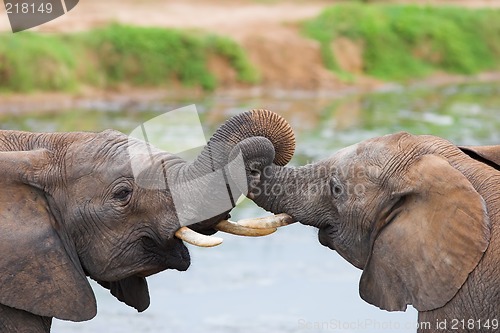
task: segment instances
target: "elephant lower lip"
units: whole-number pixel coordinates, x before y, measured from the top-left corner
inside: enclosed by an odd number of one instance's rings
[[[166,268],[173,269],[180,271],[186,271],[189,267],[191,262],[190,259],[190,255],[188,250],[180,239],[174,239],[174,248],[171,248],[168,252],[168,256],[165,262]]]
[[[186,271],[190,265],[190,257],[188,249],[180,239],[176,238],[173,238],[159,246],[156,242],[151,244],[147,250],[151,255],[149,265],[134,275],[141,277],[146,277],[168,269],[174,269],[180,271]]]
[[[190,259],[188,256],[187,258],[183,258],[181,259],[177,258],[173,263],[165,264],[165,266],[159,267],[143,270],[135,274],[136,276],[145,278],[163,271],[169,269],[175,269],[179,271],[186,271],[190,265]]]
[[[180,271],[185,271],[189,268],[190,264],[190,259],[189,254],[188,252],[187,257],[177,261],[173,267],[169,267]]]
[[[145,270],[140,272],[135,275],[139,277],[144,277],[144,278],[155,274],[160,272],[164,269],[151,269],[149,270]]]
[[[331,243],[329,238],[328,235],[328,231],[325,229],[319,229],[318,235],[318,239],[321,245],[322,245],[329,248],[334,251],[336,250]]]

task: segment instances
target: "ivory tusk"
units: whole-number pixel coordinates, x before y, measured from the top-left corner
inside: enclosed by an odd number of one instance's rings
[[[247,236],[254,237],[265,236],[273,233],[278,229],[274,228],[250,228],[231,221],[225,220],[221,220],[215,227],[216,230],[224,232],[231,234],[242,236]]]
[[[207,236],[196,232],[184,226],[177,230],[175,234],[176,237],[190,244],[201,247],[211,247],[219,245],[223,242],[222,238],[211,236]]]
[[[265,229],[276,228],[294,223],[293,218],[287,214],[283,213],[280,214],[257,218],[246,219],[238,221],[238,225],[245,227],[257,229]]]

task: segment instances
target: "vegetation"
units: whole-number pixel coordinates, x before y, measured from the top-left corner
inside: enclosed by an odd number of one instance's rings
[[[344,37],[352,40],[363,47],[363,69],[366,74],[382,79],[397,80],[424,76],[434,71],[444,71],[452,73],[471,74],[500,67],[500,11],[489,9],[466,9],[452,6],[438,7],[411,5],[395,5],[363,4],[362,3],[339,4],[325,10],[317,17],[305,23],[302,29],[306,35],[317,40],[321,43],[322,56],[326,67],[346,77],[346,73],[340,68],[332,50],[332,43],[336,38]]]
[[[258,80],[255,69],[251,65],[241,47],[231,39],[212,35],[201,35],[172,29],[135,27],[120,25],[112,25],[105,28],[78,34],[50,36],[26,32],[0,35],[0,90],[5,91],[27,92],[35,90],[75,90],[82,84],[105,87],[127,84],[137,86],[155,86],[178,82],[186,86],[200,86],[208,91],[217,87],[216,76],[210,70],[208,65],[210,57],[221,57],[237,72],[239,82],[254,83]]]
[[[7,90],[12,91],[30,91],[41,87],[46,90],[55,90],[62,89],[69,90],[75,88],[76,80],[76,75],[75,71],[76,63],[75,53],[59,38],[48,36],[35,35],[30,33],[23,33],[21,34],[8,34],[0,36],[0,89],[3,91]]]
[[[0,34],[0,92],[28,92],[36,90],[47,91],[53,90],[76,91],[83,86],[92,86],[102,88],[113,88],[119,86],[159,86],[175,84],[212,90],[218,86],[216,73],[212,72],[210,64],[213,59],[223,60],[236,74],[236,81],[246,83],[259,83],[259,74],[250,63],[244,49],[230,38],[171,29],[135,27],[115,24],[107,27],[77,34],[57,35],[36,34],[28,32]],[[500,10],[488,9],[468,9],[450,6],[442,7],[364,3],[359,1],[338,4],[324,10],[319,16],[304,23],[302,27],[306,35],[319,41],[324,65],[348,82],[356,76],[340,67],[332,47],[335,40],[341,37],[350,39],[360,50],[363,73],[384,80],[403,80],[422,77],[437,71],[465,74],[500,68]]]

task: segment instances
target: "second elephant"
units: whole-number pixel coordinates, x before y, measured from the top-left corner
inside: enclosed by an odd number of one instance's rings
[[[446,140],[432,136],[415,136],[405,132],[367,140],[341,150],[329,158],[306,166],[295,168],[262,163],[267,160],[261,156],[257,160],[252,152],[266,147],[272,155],[272,144],[265,138],[249,138],[238,145],[246,159],[247,179],[250,189],[248,196],[260,206],[274,213],[287,213],[297,221],[318,228],[319,243],[337,252],[353,265],[363,270],[359,286],[360,295],[366,301],[388,311],[404,311],[408,305],[413,305],[419,312],[419,322],[432,323],[431,327],[420,328],[421,332],[444,331],[432,326],[438,320],[450,323],[445,331],[453,332],[452,320],[471,320],[472,324],[462,331],[481,332],[498,325],[500,304],[500,157],[500,146],[478,147],[458,147]]]

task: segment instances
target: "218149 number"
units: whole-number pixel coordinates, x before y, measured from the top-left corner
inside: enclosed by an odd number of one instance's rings
[[[451,322],[451,330],[467,330],[465,329],[473,330],[479,330],[483,331],[490,330],[496,331],[499,327],[499,319],[489,319],[481,321],[480,319],[476,320],[472,319],[464,320],[453,319]]]
[[[41,3],[37,4],[24,2],[24,3],[15,3],[6,2],[5,5],[7,14],[26,14],[45,13],[49,14],[53,11],[53,7],[51,3]]]

